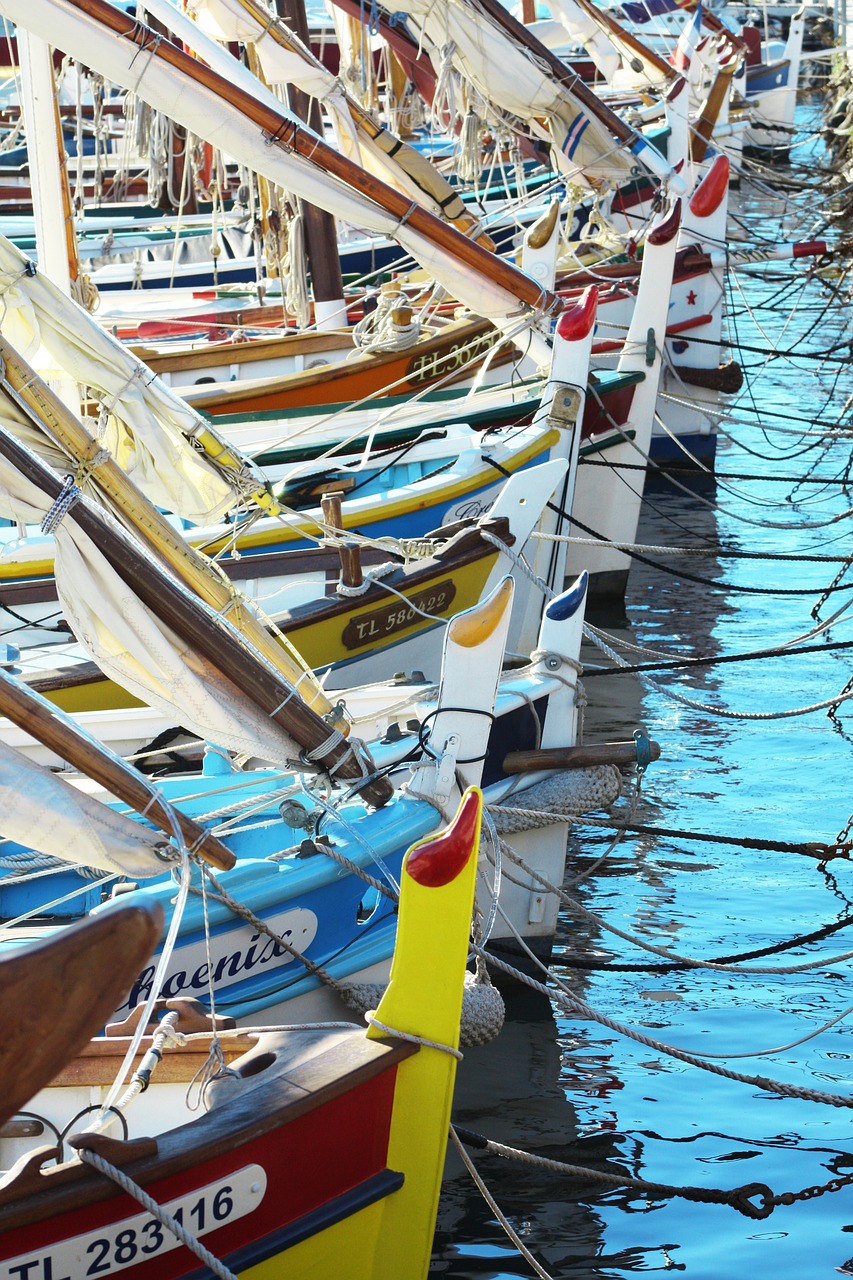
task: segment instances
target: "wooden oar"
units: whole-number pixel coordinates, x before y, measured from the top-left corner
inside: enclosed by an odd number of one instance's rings
[[[134,768],[92,739],[76,725],[75,721],[0,667],[0,713],[55,752],[75,768],[86,774],[140,814],[144,815],[161,830],[172,837],[176,821],[189,848],[205,861],[220,869],[229,869],[236,861],[234,855],[215,835],[181,812],[163,802],[150,782]]]
[[[122,906],[62,931],[47,940],[7,954],[0,962],[0,1126],[52,1079],[58,1071],[80,1051],[91,1036],[98,1032],[153,950],[162,932],[163,916],[160,907]]]
[[[314,761],[317,768],[332,770],[340,780],[362,780],[362,768],[345,739],[335,740],[327,723],[310,709],[296,692],[224,618],[188,594],[185,588],[153,559],[148,552],[85,498],[81,498],[64,517],[76,523],[93,541],[117,573],[131,585],[142,602],[219,671],[306,750],[324,747],[322,755]],[[60,477],[5,430],[0,427],[0,452],[29,480],[55,501],[63,486]],[[362,796],[377,807],[387,802],[394,789],[384,778],[363,785]]]

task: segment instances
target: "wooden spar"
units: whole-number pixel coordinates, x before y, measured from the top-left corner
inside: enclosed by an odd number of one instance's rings
[[[335,221],[331,213],[303,200],[302,205],[305,222],[306,244],[315,303],[336,303],[343,307],[344,293]],[[323,136],[323,124],[320,103],[293,85],[288,85],[288,99],[292,110],[310,126],[318,136]],[[297,36],[307,47],[311,43],[304,0],[275,0],[275,8],[280,18],[288,22]],[[345,309],[343,315],[336,317],[335,324],[346,323]]]
[[[473,269],[488,278],[537,312],[561,306],[555,294],[543,291],[538,284],[508,261],[491,253],[383,182],[367,173],[287,115],[278,112],[167,41],[158,41],[147,27],[105,0],[65,0],[66,4],[87,14],[107,28],[145,51],[145,56],[159,59],[237,108],[269,137],[270,143],[294,151],[373,201],[385,211]],[[620,138],[634,140],[637,135],[620,121]]]
[[[85,498],[77,502],[65,518],[74,521],[91,539],[119,575],[132,586],[141,601],[269,717],[309,751],[329,742],[333,735],[329,724],[310,709],[296,692],[224,618],[190,596],[186,589],[139,545]],[[0,426],[0,451],[19,472],[55,501],[63,486],[60,478],[8,432]],[[343,736],[329,745],[315,762],[316,767],[332,771],[342,782],[363,780],[362,765]],[[388,802],[394,789],[384,778],[365,783],[360,793],[376,807]]]
[[[467,210],[456,190],[440,172],[403,140],[381,125],[345,87],[340,87],[351,118],[356,127],[378,144],[422,191],[438,203],[446,220],[490,250],[494,251],[494,243],[485,231],[478,229],[478,222]],[[320,69],[324,66],[309,49],[307,35],[298,39],[280,22],[270,22],[259,0],[238,0],[239,6],[259,24],[259,39],[262,35]],[[388,45],[392,75],[402,77],[403,83],[398,86],[400,94],[405,88],[405,71],[393,50]]]
[[[0,382],[38,429],[53,437],[90,473],[93,483],[120,508],[122,520],[174,571],[184,584],[215,610],[226,611],[234,624],[277,671],[292,683],[303,679],[305,701],[320,715],[332,713],[333,706],[316,681],[305,682],[303,678],[308,670],[295,649],[283,638],[283,645],[271,637],[231,585],[213,568],[212,563],[182,538],[111,457],[98,460],[103,451],[85,427],[0,334],[0,360],[4,364]],[[335,724],[343,733],[349,730],[344,718]]]
[[[633,50],[644,60],[665,76],[668,84],[679,77],[680,73],[668,62],[657,53],[646,45],[636,36],[623,27],[611,14],[593,5],[587,0],[575,0],[579,7],[600,27],[605,27],[622,43]]]
[[[626,766],[637,763],[637,745],[634,741],[626,742],[597,744],[580,746],[510,752],[504,757],[503,766],[504,772],[512,774],[549,769],[569,769],[609,764]],[[658,742],[650,741],[650,760],[655,761],[660,758],[661,750]]]
[[[699,163],[703,160],[720,112],[732,82],[732,78],[737,64],[735,59],[731,59],[728,63],[720,66],[708,95],[700,110],[698,118],[692,128],[690,144],[691,148],[691,160],[695,163]]]
[[[635,142],[639,135],[614,112],[566,66],[558,56],[549,49],[531,32],[505,9],[499,0],[478,0],[479,7],[486,13],[506,32],[533,55],[563,87],[567,89],[584,108],[610,131],[617,140],[629,145]]]
[[[232,852],[212,833],[162,800],[153,784],[114,754],[102,748],[68,717],[0,667],[0,712],[77,769],[84,773],[171,837],[177,824],[189,849],[211,865],[222,870],[232,867],[236,860]]]

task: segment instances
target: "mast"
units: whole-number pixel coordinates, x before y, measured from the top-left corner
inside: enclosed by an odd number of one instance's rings
[[[62,133],[55,87],[51,47],[42,40],[22,29],[18,29],[18,52],[22,84],[22,99],[36,232],[38,267],[68,296],[72,296],[72,284],[79,276],[79,264]]]
[[[335,221],[330,213],[304,200],[302,206],[305,227],[306,243],[314,297],[315,324],[318,330],[342,327],[346,325],[346,312]],[[308,124],[318,136],[323,136],[323,121],[319,103],[294,85],[288,85],[288,97],[291,110]],[[279,17],[287,23],[302,42],[309,47],[310,38],[304,0],[275,0],[275,8]]]

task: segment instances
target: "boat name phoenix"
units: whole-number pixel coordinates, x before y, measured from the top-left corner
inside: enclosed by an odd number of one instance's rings
[[[179,963],[184,966],[169,973],[159,992],[160,997],[170,999],[189,993],[195,995],[206,992],[211,980],[219,989],[234,984],[260,968],[267,970],[292,963],[295,957],[280,944],[255,932],[250,935],[248,945],[214,958],[208,955],[204,943],[197,943],[181,948],[176,954]],[[304,952],[316,936],[318,921],[313,912],[301,908],[269,919],[269,927],[298,951]],[[143,969],[132,986],[125,1002],[116,1010],[116,1014],[125,1014],[149,997],[156,969],[153,964]]]

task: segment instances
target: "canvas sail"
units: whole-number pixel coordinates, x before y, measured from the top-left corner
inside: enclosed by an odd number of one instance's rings
[[[566,85],[555,80],[548,68],[501,26],[474,0],[462,4],[444,0],[395,0],[396,10],[406,15],[422,40],[438,72],[441,58],[448,55],[455,70],[474,86],[478,93],[495,107],[523,122],[524,130],[550,144],[555,163],[566,176],[577,183],[590,182],[611,187],[636,175],[637,166],[653,160],[641,142],[635,152],[616,140],[610,129],[582,106]]]
[[[0,806],[3,814],[2,836],[30,850],[75,864],[136,878],[163,875],[166,865],[157,850],[169,847],[164,836],[111,809],[73,786],[59,775],[32,761],[0,740]],[[26,796],[27,803],[21,804],[21,796]]]
[[[473,312],[491,320],[508,335],[518,335],[525,329],[524,345],[539,365],[550,359],[550,342],[528,324],[549,299],[540,289],[542,303],[525,318],[526,307],[519,307],[519,295],[508,282],[505,265],[496,261],[494,279],[411,224],[408,213],[400,217],[303,156],[277,144],[275,137],[257,125],[233,102],[235,84],[245,89],[244,69],[234,60],[235,71],[230,83],[209,71],[202,77],[192,78],[156,54],[163,38],[114,12],[127,30],[120,36],[76,5],[75,0],[0,0],[0,13],[38,35],[139,97],[224,153],[240,160],[262,176],[351,224],[378,235],[396,240],[421,266]],[[253,77],[252,97],[278,122],[276,133],[295,128],[303,138],[313,137],[310,130],[287,110],[269,90]]]
[[[268,717],[217,668],[157,617],[141,600],[71,517],[64,517],[54,530],[56,580],[60,603],[78,641],[103,672],[139,698],[200,737],[236,752],[285,766],[299,757],[299,745],[276,723]],[[40,523],[52,505],[50,498],[4,458],[0,457],[0,515],[12,521],[30,525]],[[19,435],[20,416],[3,396],[0,400],[0,425],[14,435]],[[128,537],[116,524],[116,536]]]
[[[661,90],[674,78],[674,70],[660,65],[661,61],[643,49],[640,41],[629,39],[616,22],[606,18],[588,0],[551,0],[552,11],[572,39],[583,45],[610,86],[615,89],[642,87]]]
[[[82,386],[91,388],[109,411],[103,424],[102,444],[153,503],[195,523],[213,523],[242,498],[262,487],[262,476],[248,462],[242,471],[223,472],[192,446],[191,437],[203,421],[148,368],[36,268],[22,252],[0,234],[0,298],[4,309],[3,334],[27,358],[43,344],[55,362]]]
[[[435,215],[466,228],[474,224],[457,192],[423,155],[381,126],[352,99],[338,77],[331,73],[280,19],[272,19],[259,0],[200,0],[188,11],[204,35],[220,42],[252,43],[258,55],[268,85],[293,85],[322,104],[331,120],[339,148],[348,157],[395,188],[411,196]],[[231,55],[224,51],[217,56],[190,31],[184,17],[169,0],[148,0],[147,9],[177,33],[197,52],[226,75]]]

